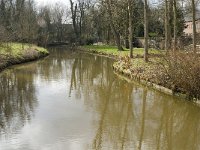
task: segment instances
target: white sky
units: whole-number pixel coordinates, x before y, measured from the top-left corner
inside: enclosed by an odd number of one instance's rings
[[[61,3],[68,6],[69,8],[69,0],[35,0],[35,1],[38,6],[51,5],[58,3]]]
[[[52,5],[58,2],[60,2],[68,6],[69,8],[70,3],[69,5],[69,0],[35,0],[35,1],[39,6],[43,6],[49,4],[47,5]],[[158,3],[159,0],[150,0],[150,2],[154,4]]]
[[[68,8],[70,8],[70,4],[69,0],[34,0],[36,3],[38,7],[48,5],[55,5],[56,3],[60,3],[67,7]],[[149,0],[150,4],[150,5],[157,6],[155,5],[159,4],[160,0]]]

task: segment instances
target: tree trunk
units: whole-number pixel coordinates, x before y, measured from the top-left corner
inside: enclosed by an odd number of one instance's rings
[[[132,13],[132,9],[131,0],[128,0],[128,4],[129,18],[129,44],[130,54],[130,58],[133,58],[133,42],[132,44],[133,40],[133,31],[132,18],[133,18]]]
[[[129,26],[127,22],[126,24],[125,33],[125,37],[124,42],[125,40],[125,45],[126,49],[129,49]],[[129,20],[129,19],[128,18],[128,20]]]
[[[117,28],[116,30],[115,26],[113,22],[113,19],[111,9],[111,0],[108,0],[106,1],[107,5],[107,9],[109,17],[110,25],[114,35],[116,44],[117,44],[118,50],[121,51],[123,50],[123,47],[121,46],[120,35],[117,31]]]
[[[79,0],[79,8],[80,14],[79,27],[79,42],[81,46],[82,44],[82,39],[83,27],[84,13],[85,15],[84,8],[84,2],[80,2]]]
[[[121,45],[120,36],[121,35],[117,32],[115,31],[117,30],[114,30],[114,34],[116,43],[119,51],[123,51],[123,49]]]
[[[196,11],[195,0],[192,0],[192,6],[193,20],[193,52],[196,53]]]
[[[173,43],[172,42],[173,38],[173,34],[171,29],[173,28],[173,0],[168,0],[168,23],[169,21],[168,28],[168,46],[169,44],[168,49],[172,49],[173,51]]]
[[[109,26],[106,32],[107,33],[106,36],[106,44],[109,45],[110,43],[110,28]]]
[[[168,0],[165,0],[165,50],[168,51],[169,49],[169,17],[168,4]]]
[[[79,41],[79,35],[77,27],[77,22],[76,20],[77,16],[76,18],[77,14],[77,3],[74,8],[74,2],[73,4],[72,0],[70,0],[71,9],[72,17],[72,21],[73,27],[75,34],[76,38],[76,42]]]
[[[148,5],[147,0],[145,0],[144,3],[144,37],[145,41],[144,46],[144,58],[145,62],[148,62],[148,37],[149,39],[148,32],[148,14],[147,16],[148,12]]]
[[[177,44],[177,4],[176,0],[173,0],[173,4],[174,18],[174,49],[173,47],[174,52],[176,52]]]

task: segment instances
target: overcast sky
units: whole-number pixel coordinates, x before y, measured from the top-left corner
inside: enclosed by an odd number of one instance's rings
[[[58,2],[60,2],[68,6],[69,8],[70,3],[69,5],[69,0],[35,0],[35,1],[39,6],[43,6],[49,4],[47,5],[52,5]],[[154,4],[157,3],[158,3],[159,0],[150,0],[150,2]]]
[[[69,0],[35,0],[35,1],[38,6],[51,5],[56,4],[54,3],[60,2],[64,4],[69,6]]]

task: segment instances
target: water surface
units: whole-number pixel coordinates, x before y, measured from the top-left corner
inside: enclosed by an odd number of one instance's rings
[[[22,65],[15,66],[6,70],[0,74],[0,150],[101,150],[127,150],[132,149],[141,150],[196,150],[200,149],[200,108],[189,102],[180,100],[134,83],[129,83],[115,75],[112,69],[113,60],[103,57],[69,51],[67,48],[56,48],[50,50],[51,55],[43,60]]]

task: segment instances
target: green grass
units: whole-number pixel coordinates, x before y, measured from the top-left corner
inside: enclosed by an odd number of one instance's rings
[[[9,55],[16,56],[20,56],[26,51],[29,49],[34,49],[38,51],[39,52],[44,53],[48,53],[48,52],[45,48],[39,47],[35,45],[29,44],[23,44],[22,46],[22,43],[2,43],[0,46],[0,54]]]
[[[35,45],[33,45],[33,48],[40,52],[45,53],[50,53],[47,51],[48,50],[42,47],[39,47]]]
[[[84,48],[93,51],[91,50],[95,50],[95,51],[109,54],[116,55],[125,56],[129,55],[130,52],[129,49],[124,48],[124,51],[118,51],[117,47],[116,46],[102,45],[84,45],[86,46],[81,46]],[[143,55],[144,51],[144,49],[142,48],[134,48],[133,50],[133,54],[136,55]],[[149,49],[149,54],[161,54],[164,52],[162,51],[153,49]]]

